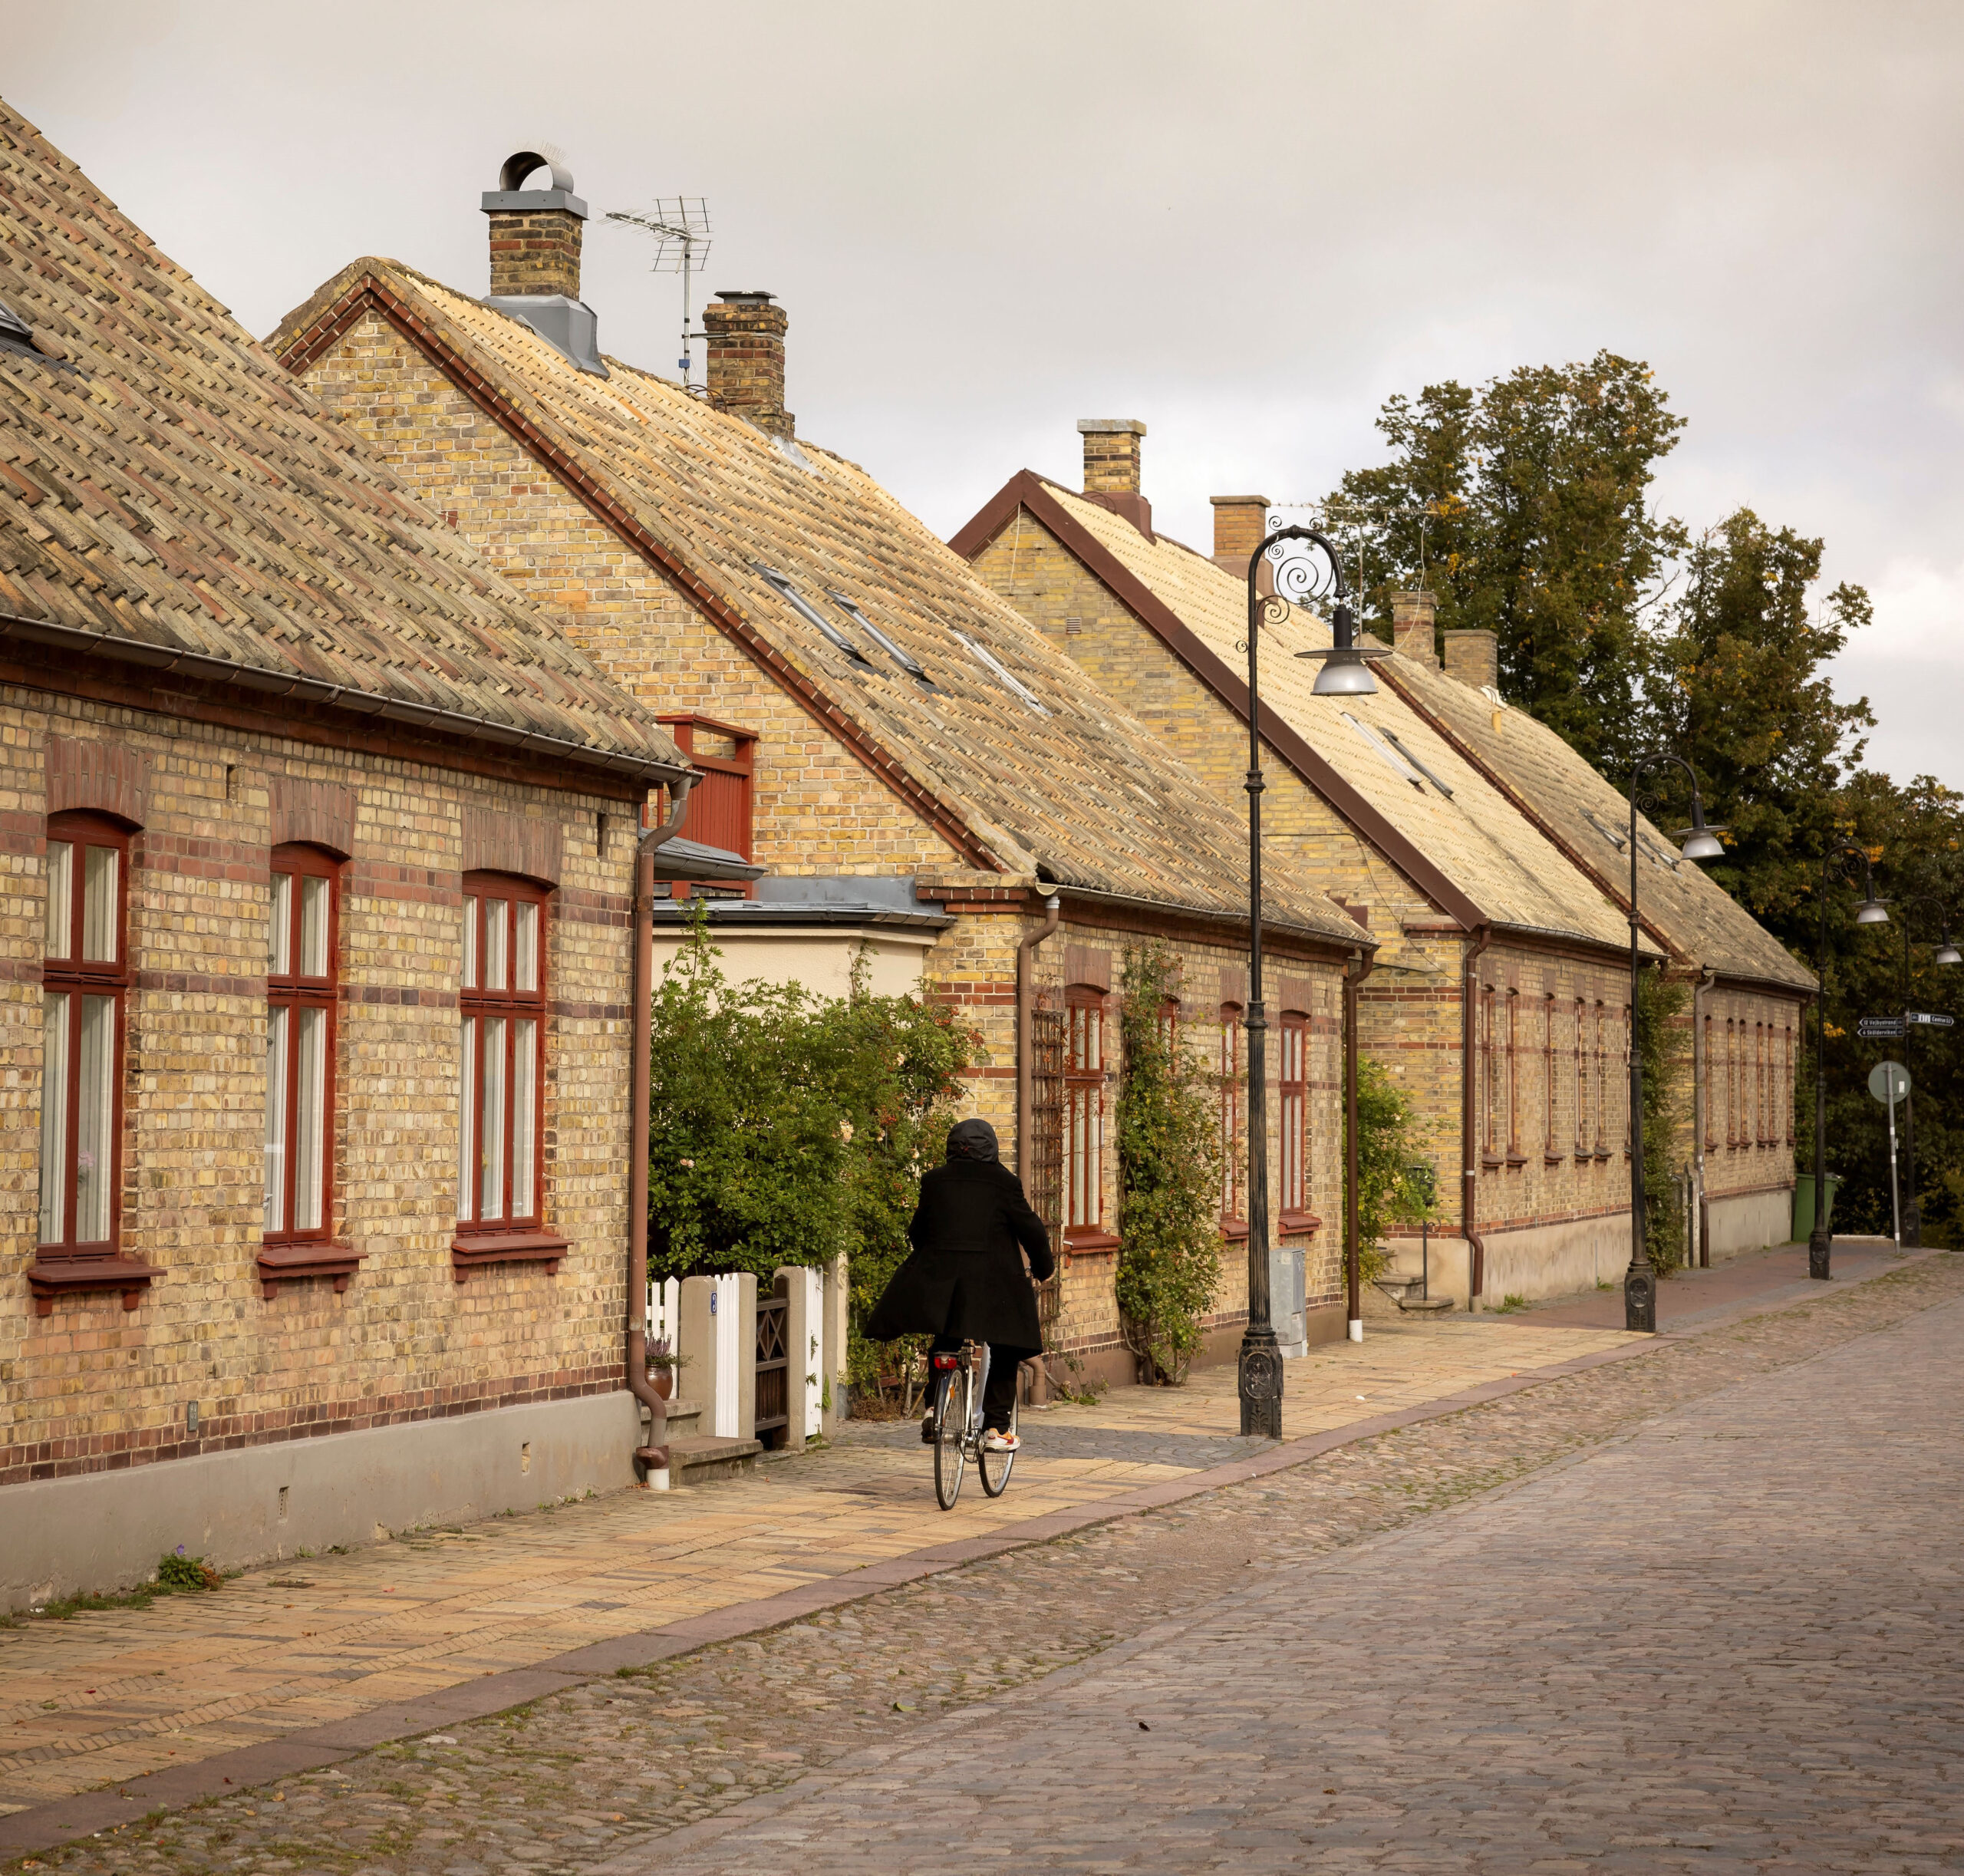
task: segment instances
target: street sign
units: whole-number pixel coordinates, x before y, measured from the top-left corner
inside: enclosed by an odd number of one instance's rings
[[[1864,1017],[1858,1019],[1857,1035],[1863,1040],[1896,1039],[1905,1036],[1905,1025],[1903,1018],[1893,1017]]]
[[[1873,1097],[1891,1107],[1909,1093],[1911,1085],[1910,1073],[1903,1065],[1890,1060],[1877,1064],[1870,1073],[1867,1084]]]
[[[1908,1024],[1946,1028],[1954,1026],[1955,1019],[1949,1014],[1913,1011],[1905,1011],[1904,1021]]]

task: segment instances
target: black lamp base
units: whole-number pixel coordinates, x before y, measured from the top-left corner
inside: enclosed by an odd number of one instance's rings
[[[1626,1332],[1653,1334],[1656,1330],[1656,1277],[1647,1259],[1640,1262],[1633,1262],[1626,1271],[1624,1284]]]
[[[1282,1435],[1283,1371],[1280,1351],[1272,1327],[1248,1329],[1240,1347],[1238,1365],[1238,1390],[1241,1404],[1241,1430],[1243,1435],[1279,1439]]]
[[[1811,1234],[1808,1243],[1808,1277],[1813,1280],[1825,1281],[1831,1280],[1831,1234],[1817,1225]]]

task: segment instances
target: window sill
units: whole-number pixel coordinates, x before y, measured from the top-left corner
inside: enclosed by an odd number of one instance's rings
[[[1320,1228],[1323,1221],[1317,1216],[1307,1211],[1294,1211],[1285,1209],[1280,1212],[1278,1218],[1279,1230],[1285,1235],[1310,1235]]]
[[[455,1281],[463,1284],[473,1268],[501,1264],[544,1262],[549,1274],[555,1274],[568,1247],[568,1241],[552,1232],[534,1230],[455,1236],[451,1248]]]
[[[1517,1169],[1527,1164],[1526,1156],[1511,1152],[1507,1156],[1505,1163],[1511,1168]]]
[[[263,1244],[256,1260],[265,1301],[277,1297],[280,1281],[331,1277],[336,1294],[344,1293],[365,1255],[343,1244],[323,1239]]]
[[[1247,1221],[1237,1219],[1223,1220],[1221,1227],[1221,1235],[1224,1242],[1244,1242],[1250,1234],[1250,1227]]]
[[[1567,1156],[1559,1152],[1545,1152],[1543,1156],[1544,1165],[1550,1166],[1558,1165],[1564,1162]]]
[[[1063,1235],[1063,1249],[1070,1255],[1115,1253],[1120,1247],[1122,1241],[1117,1235],[1108,1231],[1079,1228],[1074,1230],[1067,1230]]]
[[[28,1268],[28,1274],[38,1316],[51,1315],[55,1296],[69,1294],[121,1291],[124,1309],[133,1311],[157,1273],[154,1267],[115,1255],[38,1257]]]
[[[1482,1156],[1481,1163],[1483,1169],[1498,1169],[1506,1162],[1500,1156],[1488,1154]]]

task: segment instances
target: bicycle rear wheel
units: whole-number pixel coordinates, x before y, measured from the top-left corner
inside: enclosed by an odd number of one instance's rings
[[[986,1435],[977,1449],[977,1462],[978,1474],[986,1495],[993,1498],[1000,1496],[1007,1487],[1017,1455],[1013,1452],[990,1452],[987,1446]],[[1018,1417],[1017,1406],[1012,1405],[1010,1431],[1013,1435],[1017,1431]]]
[[[964,1444],[968,1421],[967,1378],[944,1373],[937,1377],[934,1417],[934,1482],[938,1503],[943,1510],[952,1509],[959,1496],[965,1464]]]

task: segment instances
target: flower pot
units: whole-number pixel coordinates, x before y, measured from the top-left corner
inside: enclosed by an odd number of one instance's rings
[[[649,1377],[650,1384],[657,1397],[666,1402],[673,1396],[674,1383],[674,1372],[671,1369],[663,1368],[651,1371]]]

